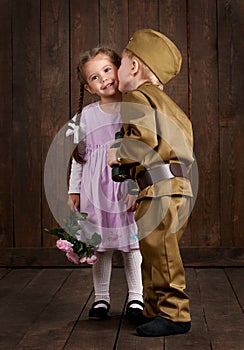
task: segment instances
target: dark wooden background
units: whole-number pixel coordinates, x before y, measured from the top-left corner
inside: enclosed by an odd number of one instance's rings
[[[55,240],[43,232],[44,227],[52,227],[55,223],[46,201],[43,185],[43,169],[48,149],[55,135],[76,111],[79,92],[79,86],[76,76],[76,66],[81,52],[100,44],[107,45],[115,49],[120,53],[135,30],[142,28],[153,28],[169,36],[181,50],[183,57],[181,74],[166,86],[166,91],[189,116],[193,124],[195,140],[195,151],[199,172],[199,191],[188,229],[181,242],[184,259],[188,264],[243,264],[244,230],[244,208],[243,189],[244,167],[243,161],[244,149],[243,47],[244,27],[244,0],[29,0],[0,0],[0,149],[0,265],[55,265],[63,264],[61,253],[52,248]],[[87,95],[86,103],[91,102]]]

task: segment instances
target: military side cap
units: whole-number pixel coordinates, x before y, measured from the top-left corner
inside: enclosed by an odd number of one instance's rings
[[[126,47],[129,50],[144,62],[156,76],[162,84],[166,83],[175,76],[179,73],[181,66],[182,61],[182,57],[180,52],[176,46],[171,40],[161,33],[151,29],[142,29],[137,31],[136,31],[130,39]]]

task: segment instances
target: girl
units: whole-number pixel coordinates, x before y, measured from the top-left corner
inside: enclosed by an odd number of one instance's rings
[[[126,314],[128,318],[143,309],[142,285],[141,276],[141,258],[138,241],[137,228],[134,219],[135,201],[136,197],[128,193],[128,182],[118,183],[111,180],[111,169],[106,162],[106,155],[116,132],[121,129],[121,119],[118,110],[121,99],[121,94],[118,90],[118,84],[117,71],[120,65],[120,58],[113,50],[106,48],[95,48],[83,55],[78,66],[78,75],[81,93],[79,110],[75,118],[80,118],[79,124],[81,129],[85,134],[84,142],[80,142],[73,155],[69,186],[69,198],[68,203],[71,209],[88,213],[88,224],[87,231],[100,233],[102,241],[96,252],[98,262],[93,265],[93,278],[95,293],[95,300],[89,312],[89,317],[100,318],[107,318],[110,306],[109,288],[112,264],[113,250],[121,250],[123,258],[129,293]],[[82,108],[84,89],[90,93],[98,95],[101,100]]]

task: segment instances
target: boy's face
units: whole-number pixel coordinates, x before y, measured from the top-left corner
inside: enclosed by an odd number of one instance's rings
[[[130,91],[134,89],[133,82],[134,84],[133,77],[133,63],[132,61],[124,51],[122,54],[121,65],[118,70],[119,87],[118,87],[120,91],[124,93]]]

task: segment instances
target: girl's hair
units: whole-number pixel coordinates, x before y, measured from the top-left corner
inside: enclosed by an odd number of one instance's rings
[[[128,57],[128,58],[133,59],[134,57],[139,61],[141,65],[142,75],[143,78],[146,79],[156,86],[161,90],[163,90],[163,85],[156,76],[144,62],[137,56],[131,51],[127,49],[124,49],[124,51]]]
[[[79,126],[80,122],[80,119],[83,106],[84,95],[85,89],[84,87],[87,82],[86,77],[84,73],[84,68],[85,64],[95,57],[100,54],[106,55],[114,65],[115,65],[118,69],[121,63],[121,59],[119,55],[113,50],[109,48],[105,47],[97,47],[85,52],[84,53],[81,57],[79,63],[77,67],[77,73],[78,79],[80,83],[80,92],[79,103],[77,112],[78,118],[77,116],[76,122]],[[73,158],[78,162],[82,164],[84,161],[82,153],[84,153],[82,151],[84,148],[84,143],[81,141],[75,149],[72,154]]]

